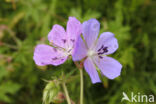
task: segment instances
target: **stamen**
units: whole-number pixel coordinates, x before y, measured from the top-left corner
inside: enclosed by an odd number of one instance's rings
[[[104,47],[103,50],[104,52],[108,52],[108,48],[107,50],[108,47]]]
[[[67,40],[66,39],[62,39],[63,43],[66,43]]]
[[[104,57],[100,56],[98,57],[101,59]]]
[[[73,39],[70,39],[74,44],[75,40]]]
[[[100,49],[99,48],[98,52],[102,50],[104,46],[102,45]]]
[[[98,55],[101,55],[107,52],[108,52],[108,47],[104,47],[104,45],[102,45],[100,49],[98,51]]]

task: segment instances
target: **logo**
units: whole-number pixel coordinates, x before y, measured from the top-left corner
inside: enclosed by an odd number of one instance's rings
[[[121,100],[121,102],[125,101],[134,102],[152,102],[150,103],[155,102],[154,95],[145,95],[144,93],[144,95],[139,92],[136,94],[133,92],[131,92],[131,96],[129,98],[128,96],[125,92],[121,93],[123,94],[123,96]]]

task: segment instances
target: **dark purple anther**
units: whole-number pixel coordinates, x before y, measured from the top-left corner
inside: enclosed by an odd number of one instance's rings
[[[103,44],[100,49],[98,51],[98,55],[101,55],[107,52],[108,52],[108,47],[104,47]]]
[[[100,49],[99,48],[98,52],[102,50],[104,46],[102,45]]]
[[[74,44],[75,40],[73,39],[70,39]]]
[[[100,56],[98,57],[101,59],[104,57]]]
[[[108,52],[108,47],[104,47],[103,50],[104,52]]]
[[[66,43],[67,40],[66,39],[62,39],[63,43]]]

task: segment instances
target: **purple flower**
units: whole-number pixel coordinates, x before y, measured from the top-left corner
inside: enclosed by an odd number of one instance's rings
[[[82,29],[83,39],[80,37],[79,37],[75,47],[75,52],[73,56],[73,60],[76,61],[78,61],[84,59],[84,67],[86,71],[89,75],[93,83],[101,82],[97,70],[100,70],[102,74],[103,75],[110,79],[113,79],[119,76],[121,71],[122,65],[116,60],[110,57],[106,56],[107,55],[114,53],[117,49],[118,47],[118,43],[116,38],[115,38],[113,33],[109,32],[105,32],[100,35],[99,39],[97,39],[99,33],[100,27],[100,23],[95,19],[91,19],[87,21],[85,21],[82,25]]]
[[[67,60],[68,56],[73,54],[73,50],[76,42],[77,41],[77,37],[81,34],[81,23],[74,17],[69,17],[69,19],[67,23],[67,28],[66,33],[63,27],[59,25],[54,25],[52,29],[49,33],[48,35],[48,39],[50,43],[52,46],[47,45],[43,44],[37,45],[34,52],[34,56],[33,58],[36,64],[40,66],[49,65],[54,65],[56,66],[62,64]]]

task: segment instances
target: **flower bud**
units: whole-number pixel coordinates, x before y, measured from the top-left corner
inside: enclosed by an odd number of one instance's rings
[[[51,102],[55,102],[56,98],[58,95],[60,88],[58,83],[54,81],[52,81],[48,83],[45,88],[43,92],[43,104],[50,104]]]

